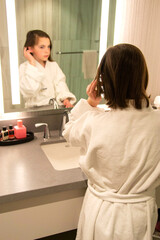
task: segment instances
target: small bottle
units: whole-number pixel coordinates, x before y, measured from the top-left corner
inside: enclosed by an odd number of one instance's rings
[[[14,134],[17,139],[26,138],[26,128],[23,124],[22,120],[17,120],[17,126],[14,126]]]
[[[4,141],[8,140],[8,131],[6,126],[3,126],[2,129],[1,134],[2,132],[2,141]]]
[[[14,134],[14,130],[12,125],[9,125],[8,134],[8,139],[11,140],[15,138]]]

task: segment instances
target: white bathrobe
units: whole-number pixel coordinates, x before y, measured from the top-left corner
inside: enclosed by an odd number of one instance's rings
[[[113,110],[106,112],[101,109],[92,107],[82,98],[71,111],[70,120],[66,125],[63,135],[73,146],[81,146],[81,155],[79,161],[80,166],[88,178],[88,188],[84,200],[80,216],[76,240],[151,240],[157,219],[157,207],[155,201],[155,188],[160,185],[160,111],[153,110],[151,106],[137,111],[131,104],[129,108],[122,110]]]
[[[66,84],[66,80],[65,76],[60,68],[56,62],[52,62],[48,61],[46,63],[45,68],[40,64],[36,61],[36,66],[31,65],[28,61],[26,61],[20,65],[19,71],[20,79],[20,89],[23,96],[26,102],[24,107],[30,107],[47,105],[49,104],[49,100],[55,98],[57,101],[58,105],[63,105],[63,100],[67,98],[71,98],[70,99],[71,104],[72,104],[76,102],[76,98],[69,90]]]

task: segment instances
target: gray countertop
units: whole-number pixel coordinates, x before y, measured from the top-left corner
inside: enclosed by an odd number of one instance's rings
[[[4,203],[36,196],[40,196],[46,194],[69,190],[74,189],[82,188],[86,188],[86,176],[82,172],[80,168],[70,169],[71,170],[58,171],[54,169],[39,145],[43,142],[42,133],[35,133],[35,138],[30,142],[15,145],[5,146],[0,146],[0,180],[1,184],[0,191],[0,203]],[[54,141],[58,141],[58,138],[54,137]]]

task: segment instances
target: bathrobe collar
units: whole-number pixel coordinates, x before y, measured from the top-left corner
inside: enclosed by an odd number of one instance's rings
[[[45,67],[44,67],[36,60],[35,59],[36,67],[42,71],[45,71],[46,67],[47,69],[48,63],[48,59],[46,62]]]

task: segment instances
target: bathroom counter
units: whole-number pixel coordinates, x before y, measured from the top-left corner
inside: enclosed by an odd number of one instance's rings
[[[15,145],[7,146],[0,146],[0,180],[1,184],[0,191],[0,203],[8,203],[14,201],[21,200],[32,197],[38,197],[43,195],[55,193],[77,189],[86,188],[86,176],[82,172],[80,168],[71,169],[62,171],[58,171],[54,169],[39,145],[43,142],[43,135],[40,131],[40,133],[35,133],[35,138],[30,142]],[[56,136],[55,139],[56,142]]]
[[[19,200],[27,199],[33,197],[38,197],[49,194],[58,193],[66,191],[81,189],[86,189],[87,185],[87,179],[83,172],[78,168],[60,171],[55,170],[49,161],[41,148],[40,144],[43,142],[43,133],[42,132],[38,133],[35,133],[35,138],[30,142],[15,145],[7,146],[0,146],[0,180],[1,184],[0,191],[0,204],[7,203]],[[160,186],[157,192],[157,199],[159,199],[160,193]],[[54,141],[58,141],[60,139],[58,137],[54,137]],[[158,200],[158,207],[160,207],[159,202]]]

